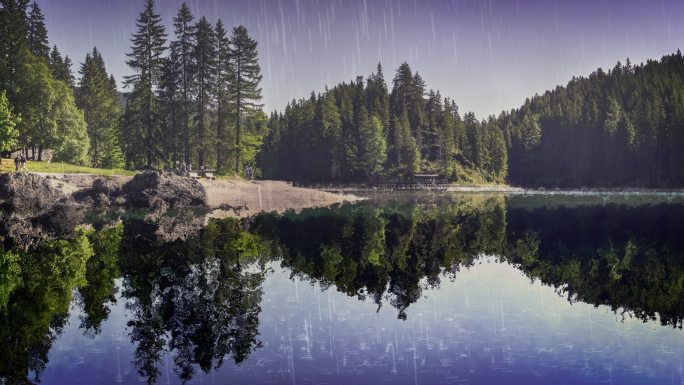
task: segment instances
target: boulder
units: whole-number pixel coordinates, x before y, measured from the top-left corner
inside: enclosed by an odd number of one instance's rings
[[[208,208],[206,190],[196,179],[182,177],[168,172],[145,171],[136,175],[132,180],[123,185],[117,201],[123,200],[123,207],[131,214],[138,210],[144,213],[144,218],[129,215],[124,220],[125,225],[130,229],[135,229],[136,235],[167,242],[179,239],[185,239],[190,235],[200,230],[204,225],[204,217]]]
[[[6,216],[10,215],[23,216],[37,216],[46,212],[51,209],[54,204],[61,199],[66,198],[64,194],[57,189],[52,187],[47,179],[36,174],[24,173],[4,173],[0,175],[0,209]]]
[[[147,209],[158,211],[194,209],[207,209],[207,197],[205,189],[197,180],[186,178],[167,172],[146,171],[135,175],[133,179],[122,186],[121,194],[125,199],[126,208]]]
[[[26,249],[38,244],[41,240],[54,237],[68,237],[73,236],[75,228],[82,220],[84,213],[82,207],[68,198],[59,190],[51,186],[47,179],[35,174],[23,173],[0,174],[0,238],[3,238],[6,246],[18,245]]]
[[[77,191],[72,195],[77,202],[96,207],[108,207],[121,193],[121,188],[117,183],[107,178],[99,178],[94,180],[91,187],[86,189]]]

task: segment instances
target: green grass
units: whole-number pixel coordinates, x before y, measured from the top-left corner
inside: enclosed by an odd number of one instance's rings
[[[77,174],[93,174],[106,176],[119,175],[131,176],[135,174],[135,172],[121,169],[108,169],[94,168],[61,163],[52,163],[28,161],[26,167],[28,172],[56,173]],[[15,167],[13,159],[3,159],[1,160],[2,164],[2,172],[14,171]]]

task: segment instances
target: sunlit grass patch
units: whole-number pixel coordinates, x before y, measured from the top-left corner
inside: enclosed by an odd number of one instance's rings
[[[123,175],[130,176],[135,174],[135,172],[122,169],[106,169],[87,167],[61,163],[52,163],[44,162],[28,161],[26,167],[28,172],[60,173],[71,174],[93,174],[109,176],[114,175]],[[1,159],[2,165],[1,172],[9,172],[15,170],[14,159]]]

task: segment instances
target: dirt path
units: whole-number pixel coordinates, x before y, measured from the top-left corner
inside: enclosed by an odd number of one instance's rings
[[[217,208],[224,203],[233,207],[241,206],[242,208],[238,211],[218,209],[211,214],[212,217],[223,217],[232,216],[247,217],[262,211],[270,212],[272,211],[283,212],[288,209],[299,211],[304,208],[311,207],[323,207],[338,203],[355,201],[361,199],[353,195],[345,194],[336,194],[314,189],[292,187],[288,183],[279,181],[261,180],[252,182],[239,179],[219,180],[215,181],[205,180],[200,181],[207,191],[209,207]]]

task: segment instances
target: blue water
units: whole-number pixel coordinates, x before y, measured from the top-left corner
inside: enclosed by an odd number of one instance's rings
[[[658,310],[669,313],[681,326],[682,297],[667,297],[683,286],[672,278],[682,264],[680,227],[676,226],[682,206],[671,202],[666,206],[552,206],[533,209],[510,201],[505,202],[505,242],[515,245],[522,228],[540,235],[538,262],[481,252],[455,269],[443,264],[437,282],[432,274],[419,276],[417,296],[404,308],[396,303],[402,291],[385,290],[376,302],[368,282],[354,296],[340,291],[343,273],[328,281],[307,268],[306,250],[280,233],[281,248],[269,257],[240,265],[241,276],[256,272],[265,274],[251,290],[262,291],[257,305],[257,335],[239,364],[227,353],[222,364],[202,370],[197,363],[203,348],[204,324],[195,322],[206,310],[210,325],[218,314],[203,307],[214,299],[219,259],[211,257],[190,263],[190,273],[180,273],[173,267],[161,267],[150,275],[152,307],[171,306],[175,315],[141,318],[141,304],[147,300],[131,294],[136,274],[126,273],[115,281],[115,303],[108,303],[109,311],[98,334],[82,327],[84,313],[81,296],[76,289],[68,309],[68,318],[49,349],[47,363],[39,375],[41,384],[85,384],[146,383],[135,354],[141,352],[139,340],[132,336],[158,321],[161,351],[153,361],[158,385],[183,383],[178,357],[189,353],[192,371],[187,384],[662,384],[684,384],[682,353],[684,334],[680,328],[661,323]],[[470,234],[465,224],[475,211],[458,209],[446,218],[461,216],[455,228],[454,240],[462,233],[468,245],[478,242],[484,231]],[[617,258],[599,286],[588,285],[580,279],[600,267],[593,267],[593,260]],[[669,272],[661,287],[635,289],[621,284],[658,271]],[[415,227],[429,228],[430,209],[419,205],[413,213]],[[310,230],[305,219],[294,216],[283,231]],[[178,352],[185,338],[200,338],[187,346],[201,346],[195,351]],[[329,220],[340,215],[334,211],[307,216]],[[575,229],[574,234],[552,224],[553,218]],[[474,222],[481,224],[496,216],[490,206],[488,214]],[[234,327],[241,333],[241,319],[227,317]],[[606,251],[606,245],[616,245],[617,257]],[[649,258],[664,258],[661,265],[654,265]],[[646,251],[627,252],[631,244]],[[306,245],[306,231],[296,237]],[[388,245],[391,222],[385,222]],[[628,247],[620,239],[623,227]],[[285,245],[294,259],[277,254],[286,253]],[[546,257],[557,261],[545,266]],[[641,261],[649,268],[640,273]],[[183,334],[194,327],[200,332]],[[166,288],[165,280],[176,282]],[[499,240],[503,233],[490,236]],[[549,271],[562,265],[560,272]],[[568,280],[558,284],[556,277]]]
[[[395,309],[385,305],[378,310],[373,302],[359,300],[299,279],[291,280],[288,272],[274,264],[265,282],[259,336],[264,345],[239,366],[226,362],[222,368],[208,374],[199,372],[190,383],[207,384],[251,384],[268,383],[291,384],[601,384],[665,384],[682,382],[682,349],[684,338],[682,331],[616,315],[604,306],[596,307],[582,303],[571,304],[551,288],[532,282],[515,268],[483,257],[478,264],[457,274],[456,279],[443,281],[440,288],[425,291],[422,299],[409,309],[407,321],[397,320]],[[69,324],[50,352],[49,363],[41,378],[43,384],[99,384],[144,382],[130,361],[134,348],[128,338],[126,302],[119,297],[110,317],[103,325],[101,334],[91,339],[79,329],[79,311],[73,306]],[[181,383],[173,370],[173,351],[161,358],[160,385]]]

